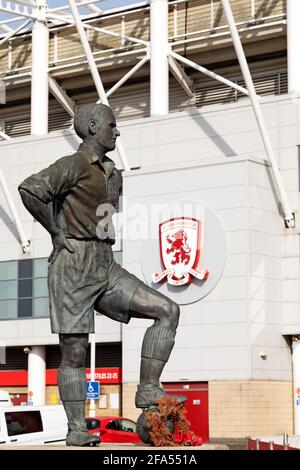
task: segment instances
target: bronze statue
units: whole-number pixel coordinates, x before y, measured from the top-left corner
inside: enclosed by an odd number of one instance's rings
[[[49,258],[49,272],[48,279],[51,327],[53,333],[59,334],[62,359],[58,372],[58,383],[60,395],[68,418],[68,433],[65,442],[72,447],[99,444],[99,437],[88,434],[85,423],[85,358],[88,345],[88,334],[94,332],[94,310],[117,321],[128,323],[131,317],[153,319],[153,325],[146,330],[142,345],[140,379],[135,399],[136,407],[146,410],[155,405],[158,399],[165,395],[159,384],[160,376],[172,350],[180,313],[178,305],[165,296],[150,288],[134,275],[129,273],[114,261],[111,245],[114,243],[114,235],[105,217],[95,214],[100,204],[110,204],[116,208],[122,184],[121,172],[115,168],[114,162],[105,155],[115,149],[116,138],[120,135],[113,113],[109,107],[101,104],[90,104],[77,106],[74,121],[75,131],[83,141],[76,153],[61,158],[47,168],[27,178],[18,188],[24,205],[36,220],[40,222],[52,237],[53,250]],[[178,397],[181,403],[186,397]]]

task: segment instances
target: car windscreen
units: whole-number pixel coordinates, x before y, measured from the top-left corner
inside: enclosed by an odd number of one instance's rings
[[[40,411],[22,411],[16,412],[10,411],[12,412],[5,412],[5,420],[6,420],[8,436],[12,436],[29,433],[42,432],[43,428]]]
[[[86,421],[87,430],[94,430],[99,428],[101,424],[102,423],[98,420],[94,420],[91,419],[87,420]]]

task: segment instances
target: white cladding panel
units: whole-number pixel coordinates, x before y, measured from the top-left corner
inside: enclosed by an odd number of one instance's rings
[[[286,379],[291,377],[290,351],[282,335],[300,331],[299,250],[299,235],[286,232],[278,210],[278,202],[271,184],[270,169],[266,164],[264,150],[248,100],[235,104],[214,106],[198,111],[175,113],[167,117],[131,121],[120,125],[123,141],[132,167],[142,167],[124,176],[124,192],[128,209],[137,203],[143,204],[146,211],[141,219],[143,225],[151,225],[151,205],[191,199],[202,200],[216,210],[225,228],[228,246],[228,257],[223,276],[213,292],[200,302],[183,307],[175,348],[163,376],[163,380],[209,380],[215,378],[245,378]],[[50,237],[32,218],[22,205],[16,187],[27,176],[48,165],[61,156],[74,151],[78,145],[78,139],[70,130],[51,134],[45,138],[22,137],[0,144],[0,162],[27,234],[32,241],[30,257],[47,257],[51,249]],[[281,97],[263,98],[263,108],[271,138],[293,210],[299,211],[298,151],[300,123],[300,108],[297,102]],[[47,344],[58,341],[50,332],[48,319],[1,321],[0,339],[6,338],[8,345]],[[123,327],[124,381],[137,381],[142,336],[149,321],[135,320]],[[24,259],[4,196],[0,189],[0,260]],[[142,278],[140,262],[141,241],[123,240],[123,262],[130,271]],[[119,341],[121,336],[120,324],[98,316],[96,327],[99,341]],[[261,352],[266,352],[268,358],[262,359]]]

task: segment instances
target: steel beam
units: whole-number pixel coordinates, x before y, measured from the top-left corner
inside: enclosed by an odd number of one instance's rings
[[[115,32],[104,28],[100,28],[86,23],[82,23],[83,28],[90,30],[91,30],[114,37],[121,38],[119,39],[124,39],[131,42],[145,46],[147,46],[148,42],[128,35],[120,33]],[[50,21],[51,19],[72,25],[74,23],[69,16],[60,16],[56,14],[52,14],[50,11],[47,16]]]
[[[103,12],[103,10],[102,10],[95,5],[93,4],[89,4],[85,5],[85,7],[86,8],[92,12],[93,13],[99,14]]]
[[[103,104],[109,105],[105,92],[94,58],[87,38],[80,17],[77,7],[74,0],[68,0],[73,16],[76,27],[79,34],[80,40],[84,50],[95,85],[97,91],[100,99]],[[117,150],[124,168],[124,169],[128,171],[130,170],[130,166],[128,161],[120,138],[119,137],[116,143]]]
[[[48,60],[49,50],[49,31],[47,26],[44,22],[36,20],[33,26],[32,35],[32,70],[31,93],[31,135],[44,135],[48,133],[48,120],[49,98],[48,76],[49,58]]]
[[[31,19],[35,19],[37,17],[33,14],[35,13],[30,13],[30,12],[34,7],[35,6],[28,2],[23,2],[15,0],[6,1],[0,0],[0,11],[11,14],[19,16],[26,17]],[[11,7],[11,4],[13,4],[14,8]]]
[[[14,30],[9,31],[5,37],[0,40],[0,45],[1,45],[7,41],[16,34],[26,27],[32,21],[29,19],[27,20]]]
[[[8,33],[12,31],[13,31],[13,29],[9,27],[4,23],[0,23],[0,29],[6,33]],[[20,19],[21,21],[21,18]]]
[[[284,214],[287,228],[295,228],[295,219],[290,207],[285,188],[282,181],[281,175],[279,171],[269,135],[265,121],[256,92],[245,54],[230,5],[229,0],[221,0],[222,5],[230,31],[233,43],[235,49],[245,82],[251,101],[266,153],[268,157],[277,190]]]
[[[4,140],[11,140],[11,137],[6,134],[2,131],[0,129],[0,137]]]
[[[57,100],[68,113],[71,117],[74,117],[75,113],[75,104],[62,87],[58,84],[56,80],[54,79],[49,75],[48,78],[50,91]]]
[[[215,73],[210,71],[204,67],[199,65],[184,57],[178,54],[173,51],[170,51],[169,54],[170,56],[202,73],[232,88],[237,90],[239,92],[248,96],[249,96],[249,93],[247,89],[238,85],[235,83]]]
[[[178,63],[170,54],[168,58],[170,70],[175,79],[189,97],[191,97],[194,95],[193,86],[193,80],[191,80],[185,72],[183,68]]]
[[[14,222],[16,226],[20,239],[22,247],[22,249],[24,253],[29,251],[29,247],[30,243],[27,237],[26,236],[20,219],[14,202],[12,198],[7,184],[3,173],[1,167],[0,168],[0,185],[2,188],[8,205]]]
[[[151,116],[163,116],[168,114],[169,110],[169,74],[168,51],[168,0],[150,0],[150,110]]]
[[[130,77],[146,63],[149,59],[148,53],[144,58],[143,58],[131,69],[110,89],[106,92],[106,96],[107,98],[113,93],[127,81]],[[100,101],[99,99],[98,103]]]

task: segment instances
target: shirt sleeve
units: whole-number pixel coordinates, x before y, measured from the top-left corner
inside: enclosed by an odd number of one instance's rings
[[[49,203],[55,199],[63,198],[76,184],[82,175],[82,170],[80,163],[80,158],[73,155],[71,156],[64,157],[58,160],[47,168],[42,170],[38,173],[30,176],[21,183],[18,188],[20,190],[25,190],[32,194],[45,203]]]

